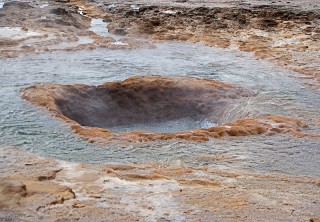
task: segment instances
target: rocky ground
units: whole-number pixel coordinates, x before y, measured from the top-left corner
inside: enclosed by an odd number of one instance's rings
[[[293,176],[278,174],[264,174],[239,171],[230,171],[211,166],[207,168],[192,169],[180,166],[163,168],[152,165],[126,165],[106,164],[97,166],[86,164],[69,163],[41,157],[27,152],[23,152],[12,147],[1,146],[0,159],[1,157],[0,218],[10,221],[29,221],[33,220],[52,221],[99,221],[103,220],[110,221],[250,221],[306,221],[319,216],[319,191],[320,182],[319,178]],[[216,161],[233,161],[231,157],[215,156],[204,157]]]
[[[213,166],[195,169],[181,166],[168,167],[164,168],[156,165],[123,165],[107,164],[98,166],[86,164],[64,162],[43,157],[4,145],[0,146],[0,221],[101,221],[244,221],[319,221],[320,213],[320,178],[279,174],[256,173],[235,170],[231,171]],[[315,79],[311,87],[318,87],[320,79],[320,2],[316,0],[297,1],[251,0],[244,1],[228,0],[204,1],[195,0],[183,1],[103,1],[58,0],[46,2],[39,1],[5,3],[0,12],[0,55],[2,59],[49,51],[91,49],[102,47],[113,49],[152,47],[152,43],[165,40],[200,42],[211,46],[237,48],[243,51],[252,52],[257,58],[269,60],[286,68],[305,74],[305,78]],[[107,28],[117,36],[102,37],[89,30],[92,18],[100,18],[109,23]],[[203,158],[214,161],[233,161],[233,157],[223,156],[204,156]],[[295,134],[299,133],[301,127],[297,121],[293,121]],[[113,44],[120,41],[126,44]]]
[[[79,7],[75,5],[70,6],[66,6],[60,3],[52,2],[48,5],[40,2],[37,3],[15,2],[4,3],[3,7],[0,11],[0,29],[1,33],[0,40],[0,58],[9,58],[38,53],[58,51],[74,51],[84,49],[93,49],[99,47],[114,49],[129,48],[136,48],[143,44],[144,47],[153,47],[147,42],[142,42],[132,39],[124,38],[125,44],[113,44],[118,41],[111,37],[103,37],[90,30],[91,17],[80,15]]]
[[[15,3],[5,4],[1,12],[0,26],[7,26],[20,28],[24,31],[21,36],[0,38],[0,44],[3,48],[0,52],[0,57],[12,57],[27,53],[37,53],[42,51],[92,49],[97,47],[122,48],[151,47],[148,42],[137,42],[136,38],[125,38],[125,36],[144,36],[154,41],[161,40],[175,40],[197,42],[201,42],[210,46],[225,47],[236,47],[243,51],[254,53],[256,57],[269,60],[287,68],[304,74],[319,81],[320,76],[319,57],[320,20],[319,1],[216,1],[212,2],[188,1],[184,3],[174,2],[144,2],[136,1],[113,3],[94,1],[88,2],[87,1],[64,1],[50,2],[49,6],[42,8],[38,5],[31,5],[24,3]],[[108,27],[109,31],[124,37],[124,41],[129,44],[124,46],[114,45],[115,39],[110,37],[104,38],[88,30],[91,20],[88,16],[92,18],[101,18],[110,23]],[[16,10],[20,11],[17,17]],[[79,12],[86,15],[82,17]],[[61,42],[66,44],[61,46]],[[69,47],[67,43],[72,43]]]
[[[144,34],[155,40],[175,40],[197,42],[201,42],[210,46],[223,47],[235,47],[243,51],[254,53],[256,57],[269,60],[289,69],[303,73],[319,81],[320,72],[319,61],[320,18],[319,7],[313,4],[312,10],[305,11],[285,5],[283,6],[274,6],[274,4],[240,4],[236,7],[233,7],[234,4],[227,5],[216,6],[212,3],[209,7],[191,7],[193,4],[187,4],[187,7],[181,6],[146,6],[148,7],[141,6],[139,13],[133,12],[129,8],[124,6],[113,9],[110,13],[117,18],[108,27],[112,31],[122,28],[124,32]]]

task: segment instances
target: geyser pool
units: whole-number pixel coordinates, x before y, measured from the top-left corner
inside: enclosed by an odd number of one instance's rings
[[[241,98],[252,96],[253,94],[247,90],[224,83],[212,80],[186,77],[144,76],[132,77],[123,81],[109,82],[98,86],[80,85],[35,85],[22,90],[22,97],[36,105],[44,106],[58,114],[63,116],[76,122],[83,126],[105,128],[112,131],[121,132],[129,129],[141,131],[145,129],[152,132],[174,132],[199,128],[206,128],[214,126],[217,123],[230,122],[225,117],[231,107]]]
[[[74,52],[60,52],[46,53],[18,58],[0,60],[1,79],[0,83],[1,101],[0,140],[2,144],[10,144],[48,156],[60,159],[78,162],[101,163],[105,162],[138,163],[155,162],[161,164],[174,164],[178,162],[200,166],[210,163],[197,159],[198,155],[222,155],[238,157],[241,161],[224,162],[219,164],[229,168],[269,171],[277,171],[307,175],[319,175],[319,171],[314,168],[314,164],[319,164],[319,144],[317,139],[295,138],[289,135],[234,137],[212,139],[205,143],[196,143],[185,141],[161,141],[145,144],[110,144],[102,147],[96,144],[91,144],[74,134],[64,122],[51,117],[48,112],[25,103],[20,97],[19,89],[39,83],[77,84],[96,85],[106,82],[122,81],[134,75],[141,75],[158,74],[170,76],[189,76],[216,80],[240,86],[255,92],[254,96],[247,98],[234,104],[227,115],[229,120],[265,113],[296,117],[305,121],[310,125],[309,131],[319,131],[316,126],[311,124],[319,117],[320,103],[320,97],[319,90],[312,90],[305,86],[301,80],[288,76],[299,76],[299,74],[282,69],[267,62],[255,59],[249,54],[230,49],[220,49],[207,47],[199,44],[169,42],[157,44],[157,48],[128,50],[110,50],[106,49],[86,50]]]

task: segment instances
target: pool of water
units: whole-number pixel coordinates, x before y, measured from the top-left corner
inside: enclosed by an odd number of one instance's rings
[[[104,127],[114,132],[128,132],[138,130],[154,132],[169,133],[174,133],[176,132],[188,130],[200,128],[209,128],[218,125],[206,119],[202,120],[195,120],[189,117],[185,117],[187,118],[182,118],[178,119],[159,122],[144,123],[127,125],[114,127]]]
[[[117,50],[99,49],[87,51],[67,52],[54,52],[0,60],[0,144],[14,145],[38,153],[42,155],[75,162],[99,163],[106,162],[137,163],[179,164],[185,164],[195,167],[210,165],[218,165],[223,168],[245,169],[270,172],[277,171],[295,174],[320,176],[320,173],[315,166],[319,166],[320,156],[319,139],[304,138],[300,139],[285,135],[269,136],[231,137],[220,139],[213,139],[205,143],[196,143],[181,141],[161,141],[145,144],[144,143],[127,145],[115,144],[102,145],[89,143],[71,132],[66,123],[51,117],[47,111],[33,107],[20,98],[19,89],[28,86],[38,83],[54,83],[69,84],[82,83],[92,85],[98,85],[105,82],[123,80],[134,75],[144,75],[155,74],[173,76],[191,76],[212,79],[229,83],[243,87],[255,92],[253,96],[235,105],[228,113],[228,120],[265,114],[281,115],[300,118],[311,126],[307,131],[314,132],[319,132],[319,128],[314,124],[319,115],[320,105],[320,92],[305,87],[304,82],[296,78],[299,74],[282,69],[264,61],[254,59],[250,54],[230,49],[222,49],[212,48],[197,44],[167,42],[158,44],[153,49]],[[234,161],[221,162],[207,161],[197,158],[204,155],[220,155],[236,157]]]

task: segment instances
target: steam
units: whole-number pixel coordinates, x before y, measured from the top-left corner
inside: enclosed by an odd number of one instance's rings
[[[144,77],[133,77],[122,82],[107,83],[99,86],[62,86],[62,90],[59,96],[55,97],[55,103],[62,114],[84,126],[97,127],[111,129],[117,132],[122,131],[140,130],[164,132],[173,132],[197,128],[206,128],[214,126],[222,120],[226,121],[226,117],[228,112],[234,105],[236,101],[249,95],[247,91],[225,84],[213,81],[193,78],[174,78],[154,76]]]

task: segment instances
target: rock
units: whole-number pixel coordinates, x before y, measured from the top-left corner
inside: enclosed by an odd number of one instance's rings
[[[33,8],[32,6],[25,2],[11,1],[12,2],[8,2],[4,3],[3,7],[5,8],[8,7],[22,8],[23,9]]]
[[[160,180],[169,179],[169,178],[163,175],[157,173],[143,174],[139,173],[139,174],[130,173],[132,174],[120,173],[122,174],[118,174],[119,178],[132,181],[137,180]]]
[[[64,3],[69,3],[71,1],[69,0],[54,0],[55,2]]]
[[[14,180],[3,178],[0,181],[0,209],[3,208],[8,207],[12,207],[18,204],[19,204],[21,198],[26,196],[27,195],[26,186],[21,182],[17,180]]]
[[[178,182],[185,185],[192,185],[192,186],[196,185],[205,186],[214,186],[212,187],[220,186],[221,184],[221,183],[216,181],[204,180],[195,179],[193,180],[179,180]]]
[[[50,170],[42,171],[40,174],[36,175],[36,179],[40,181],[48,180],[52,180],[55,179],[56,175],[60,170],[61,172],[61,169],[56,169],[58,170]]]
[[[63,8],[54,8],[56,9],[52,9],[51,8],[50,13],[58,15],[67,15],[68,13],[69,12],[65,9]]]
[[[1,38],[0,36],[0,47],[10,47],[17,46],[19,43],[19,41],[8,38]]]
[[[98,174],[90,172],[86,172],[88,173],[83,173],[77,177],[77,181],[86,182],[86,183],[90,182],[94,182],[98,180],[100,178]]]
[[[42,207],[49,205],[60,204],[67,200],[75,198],[75,194],[72,190],[71,188],[64,186],[51,182],[33,181],[35,180],[24,179],[23,182],[26,186],[27,194],[28,192],[28,198],[23,199],[23,204],[31,204],[37,207],[37,208]]]
[[[126,30],[122,28],[117,28],[113,30],[113,32],[114,34],[123,36],[128,34]]]
[[[103,21],[104,22],[108,23],[113,21],[112,20],[111,18],[104,18]]]

